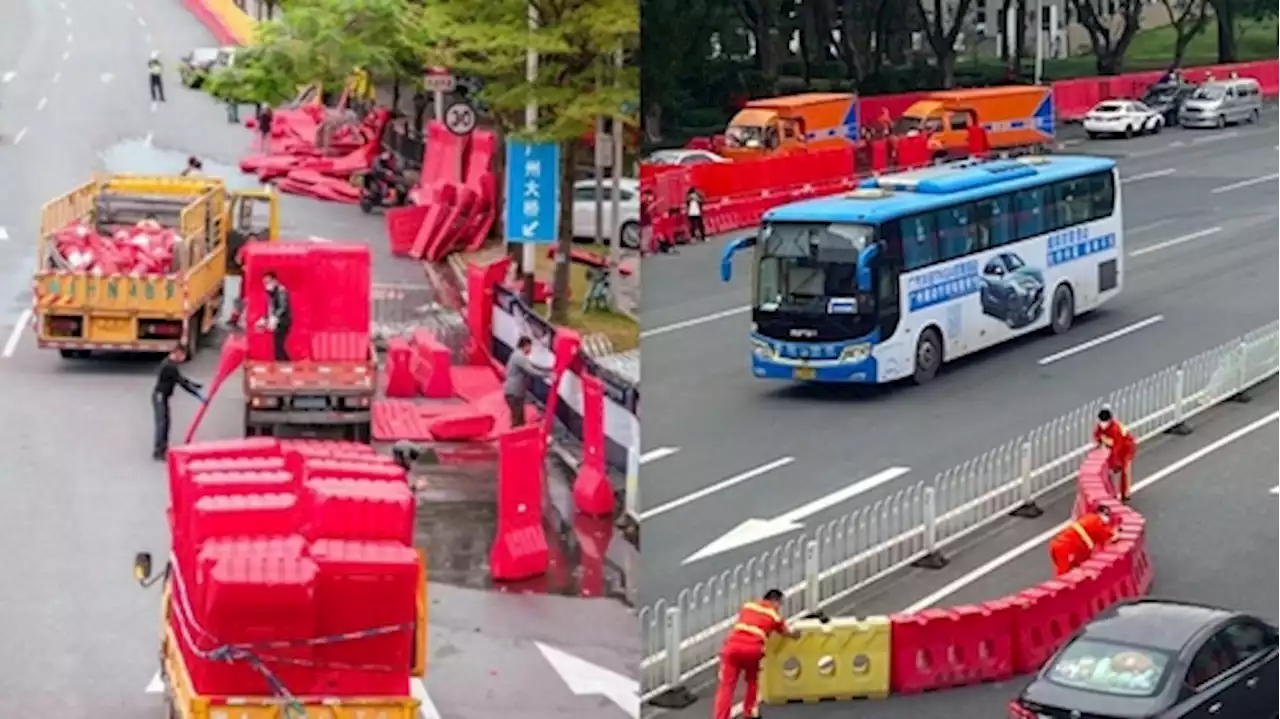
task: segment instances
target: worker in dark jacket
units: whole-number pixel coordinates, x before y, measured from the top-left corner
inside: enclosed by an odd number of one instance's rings
[[[267,294],[267,313],[257,324],[258,329],[265,329],[272,332],[275,361],[287,363],[290,359],[287,348],[287,341],[292,322],[291,302],[287,290],[274,273],[268,272],[263,277],[264,288]]]
[[[165,459],[168,447],[171,419],[169,401],[173,394],[176,385],[203,403],[208,403],[201,384],[186,377],[179,371],[179,365],[186,360],[186,350],[180,346],[170,352],[161,364],[153,391],[152,399],[154,422],[154,435],[153,458],[157,460]]]

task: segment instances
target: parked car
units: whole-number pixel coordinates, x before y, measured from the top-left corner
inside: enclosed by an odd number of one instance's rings
[[[713,163],[729,163],[731,160],[708,150],[692,149],[669,149],[665,150],[658,150],[649,155],[645,162],[654,164],[671,165],[691,165]]]
[[[1142,98],[1142,103],[1161,115],[1166,127],[1174,126],[1179,123],[1178,115],[1183,103],[1193,94],[1197,86],[1188,83],[1170,82],[1161,81],[1147,88]]]
[[[194,89],[200,89],[208,75],[218,69],[233,66],[235,57],[236,49],[232,47],[213,48],[209,47],[202,47],[193,50],[179,59],[178,67],[181,80],[184,86]]]
[[[1007,709],[1012,719],[1237,719],[1274,719],[1280,712],[1276,627],[1253,615],[1214,607],[1169,600],[1145,599],[1122,603],[1104,612],[1070,638]]]
[[[1224,127],[1229,124],[1258,121],[1261,111],[1261,91],[1258,81],[1249,77],[1203,83],[1183,104],[1179,113],[1179,123],[1185,127]]]
[[[1028,266],[1016,253],[1006,252],[997,255],[989,260],[983,269],[981,279],[980,300],[983,314],[1004,322],[1012,329],[1024,327],[1037,321],[1044,312],[1045,284],[1042,271]]]
[[[625,177],[619,181],[620,217],[614,221],[612,203],[613,193],[612,180],[605,180],[601,186],[604,244],[610,244],[614,227],[619,231],[624,248],[638,249],[640,245],[639,218],[640,212],[640,180]],[[596,180],[584,180],[573,183],[573,237],[578,240],[594,241],[596,230]]]
[[[1086,132],[1090,138],[1097,138],[1104,135],[1122,135],[1128,138],[1141,134],[1158,133],[1165,124],[1161,113],[1138,101],[1126,100],[1110,100],[1097,104],[1085,117],[1083,123]]]

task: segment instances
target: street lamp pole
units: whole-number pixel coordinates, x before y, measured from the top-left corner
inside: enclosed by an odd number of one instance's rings
[[[525,301],[532,304],[535,293],[535,279],[536,247],[535,243],[525,242],[522,247],[521,269],[523,276],[523,292]],[[531,88],[536,84],[538,72],[539,60],[538,53],[530,41],[526,54],[526,80]],[[525,129],[531,133],[537,129],[538,109],[537,101],[531,97],[525,108]],[[528,6],[528,27],[531,37],[538,27],[538,17],[536,8],[531,2]]]

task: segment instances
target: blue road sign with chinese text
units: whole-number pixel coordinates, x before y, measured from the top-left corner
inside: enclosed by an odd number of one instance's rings
[[[505,227],[506,241],[510,243],[526,243],[547,244],[554,243],[558,236],[560,173],[560,149],[557,143],[543,143],[508,140],[506,144]]]

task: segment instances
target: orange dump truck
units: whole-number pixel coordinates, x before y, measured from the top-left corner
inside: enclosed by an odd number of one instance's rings
[[[1054,107],[1051,86],[1007,86],[1000,87],[932,92],[908,107],[895,124],[894,135],[904,136],[917,132],[928,133],[931,153],[936,158],[967,155],[969,128],[978,123],[985,129],[991,150],[1004,150],[1044,147],[1052,143],[1054,132]]]
[[[724,156],[737,160],[844,146],[858,139],[857,97],[847,93],[808,93],[799,95],[751,100],[732,119],[725,133],[725,146],[721,152]]]

